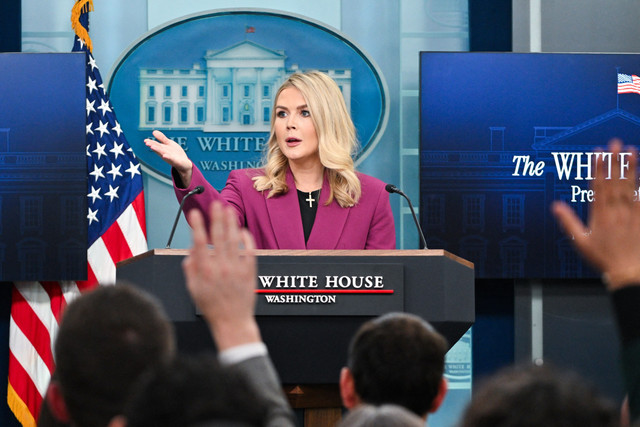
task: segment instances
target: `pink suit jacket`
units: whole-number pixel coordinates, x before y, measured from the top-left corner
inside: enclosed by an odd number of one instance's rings
[[[395,249],[395,227],[388,194],[382,181],[363,174],[358,174],[361,184],[362,194],[358,204],[350,208],[342,208],[335,201],[325,206],[330,190],[326,176],[323,184],[318,208],[312,231],[305,246],[299,202],[293,176],[289,169],[287,176],[287,183],[290,189],[287,193],[270,198],[255,189],[251,177],[261,173],[261,170],[251,169],[234,170],[230,173],[225,187],[219,192],[212,187],[194,165],[192,179],[189,187],[183,189],[176,187],[174,178],[174,189],[179,201],[190,191],[201,184],[205,189],[204,193],[189,197],[184,204],[185,213],[192,209],[199,209],[205,216],[205,220],[209,225],[209,206],[215,200],[220,200],[235,208],[240,225],[248,228],[254,237],[258,249]]]

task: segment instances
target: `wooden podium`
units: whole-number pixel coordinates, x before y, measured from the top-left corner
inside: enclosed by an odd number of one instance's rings
[[[258,295],[257,318],[261,333],[293,407],[305,407],[305,425],[329,425],[340,416],[340,400],[337,387],[340,369],[346,364],[348,344],[352,335],[362,323],[376,315],[377,300],[381,307],[416,314],[427,320],[446,337],[451,347],[475,321],[474,264],[442,250],[369,250],[365,251],[345,250],[258,250],[258,274],[268,273],[285,276],[309,271],[313,272],[338,271],[346,277],[363,274],[368,271],[395,276],[385,278],[387,282],[395,282],[394,301],[389,307],[389,296],[353,293],[349,295],[337,294],[338,304],[325,305],[319,304],[266,304],[265,295]],[[117,264],[117,279],[130,282],[159,298],[175,326],[180,352],[194,352],[216,349],[204,322],[197,313],[185,287],[181,264],[188,251],[179,249],[155,249]],[[317,411],[307,410],[314,407],[335,409]],[[272,288],[260,292],[277,292]]]

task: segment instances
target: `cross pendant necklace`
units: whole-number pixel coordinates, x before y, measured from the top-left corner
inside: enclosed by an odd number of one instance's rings
[[[313,197],[312,192],[309,192],[308,194],[308,198],[305,200],[309,203],[309,207],[312,208],[313,206],[314,201],[315,203],[315,198]]]

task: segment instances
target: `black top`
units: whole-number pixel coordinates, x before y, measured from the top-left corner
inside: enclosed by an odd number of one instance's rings
[[[305,192],[297,190],[301,215],[305,241],[305,244],[308,240],[315,220],[319,199],[320,189],[312,192]]]

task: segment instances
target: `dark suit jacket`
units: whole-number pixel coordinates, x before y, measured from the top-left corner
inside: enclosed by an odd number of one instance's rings
[[[611,292],[612,299],[622,346],[622,372],[628,394],[629,410],[632,424],[635,422],[640,422],[640,309],[640,284],[631,284]]]
[[[185,213],[192,209],[199,209],[205,216],[206,223],[209,224],[209,207],[213,200],[221,200],[235,208],[240,225],[248,228],[254,237],[258,249],[395,249],[395,228],[388,194],[382,181],[363,174],[358,174],[362,189],[362,195],[358,203],[350,208],[341,208],[335,200],[325,206],[330,190],[329,183],[326,177],[323,184],[314,225],[307,243],[305,244],[299,203],[293,176],[290,169],[287,174],[287,183],[290,190],[284,194],[268,198],[266,193],[256,191],[251,178],[262,172],[255,169],[245,169],[232,171],[224,188],[219,193],[205,180],[202,174],[194,165],[190,187],[182,189],[174,186],[177,197],[181,201],[185,194],[200,185],[205,188],[205,192],[191,197],[184,202]]]
[[[270,359],[266,356],[253,357],[233,365],[249,382],[254,391],[255,395],[246,397],[252,399],[258,398],[267,402],[269,409],[266,423],[264,425],[268,427],[284,427],[295,426],[295,424],[293,412],[283,392],[275,369]]]

